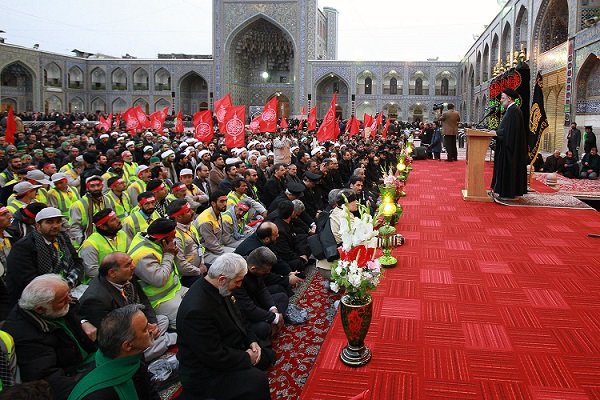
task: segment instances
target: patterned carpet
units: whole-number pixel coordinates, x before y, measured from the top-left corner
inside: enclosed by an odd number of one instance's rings
[[[460,191],[464,182],[464,162],[447,163],[426,160],[417,161],[406,188],[408,194],[403,203],[405,211],[397,229],[406,237],[406,244],[396,251],[399,262],[398,267],[386,271],[386,276],[374,296],[374,318],[366,341],[374,355],[368,366],[357,369],[346,367],[338,359],[339,352],[346,343],[339,317],[335,319],[300,397],[306,400],[347,400],[369,388],[371,400],[449,399],[498,399],[567,400],[600,399],[600,258],[598,254],[600,240],[586,237],[589,232],[600,233],[600,214],[586,210],[524,207],[507,207],[493,203],[463,202]]]
[[[510,200],[501,200],[496,197],[495,201],[500,204],[509,206],[530,207],[566,208],[595,210],[594,209],[571,194],[557,193],[526,193],[524,196]]]
[[[574,179],[567,178],[557,173],[557,184],[550,187],[559,192],[584,197],[600,197],[600,180]],[[546,184],[547,173],[534,173],[534,179],[541,183]]]

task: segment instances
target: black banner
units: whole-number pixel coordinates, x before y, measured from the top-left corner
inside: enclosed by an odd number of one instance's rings
[[[526,63],[520,62],[517,66],[510,69],[501,75],[493,79],[489,87],[489,96],[488,107],[496,107],[496,113],[490,116],[488,122],[489,129],[497,129],[504,110],[501,106],[500,98],[502,91],[506,88],[512,88],[519,94],[519,98],[515,99],[515,103],[519,106],[523,115],[524,123],[525,127],[529,126],[530,102],[530,92],[529,88],[530,74],[530,69]]]
[[[543,81],[541,73],[538,72],[535,83],[529,123],[528,152],[530,163],[535,157],[538,152],[541,141],[549,126],[544,106],[543,87]]]

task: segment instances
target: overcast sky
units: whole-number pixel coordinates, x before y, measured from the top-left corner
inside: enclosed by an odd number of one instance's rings
[[[212,54],[212,0],[150,0],[138,1],[116,0],[87,1],[57,0],[0,0],[1,19],[0,26],[7,43],[31,47],[36,43],[44,50],[65,54],[76,48],[87,52],[121,56],[127,53],[138,58],[155,58],[158,53]],[[414,61],[437,57],[445,61],[459,61],[474,42],[473,35],[479,35],[500,10],[497,0],[460,0],[452,2],[445,0],[368,0],[319,0],[319,7],[333,7],[339,11],[338,60]]]

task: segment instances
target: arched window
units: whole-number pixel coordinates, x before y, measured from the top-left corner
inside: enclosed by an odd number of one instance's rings
[[[365,94],[372,94],[372,79],[371,77],[367,77],[365,80]]]
[[[69,112],[74,113],[79,113],[84,112],[84,106],[83,102],[80,98],[76,97],[75,97],[70,101],[69,106]]]
[[[50,96],[45,102],[45,111],[46,113],[57,112],[62,112],[62,102],[59,98],[55,96]]]
[[[98,112],[102,112],[102,113],[106,112],[106,103],[101,98],[97,98],[93,100],[91,104],[91,108],[94,113]]]
[[[68,87],[72,89],[79,89],[83,88],[83,72],[79,67],[75,66],[70,69],[69,68],[68,77]]]
[[[124,112],[128,107],[127,108],[127,103],[121,98],[117,98],[112,104],[112,111],[113,113],[117,113]]]
[[[134,71],[133,78],[134,90],[148,90],[149,84],[149,80],[148,73],[142,68],[138,68],[138,69]]]
[[[111,79],[112,85],[112,90],[127,90],[127,78],[126,74],[124,70],[120,68],[118,68],[113,71]]]
[[[171,90],[171,78],[170,74],[166,69],[162,68],[161,68],[155,73],[154,77],[155,85],[155,90],[158,91],[167,90]]]
[[[397,94],[398,90],[398,86],[397,79],[394,77],[393,76],[390,80],[390,94],[394,94],[393,95]]]
[[[58,65],[54,63],[50,63],[44,70],[44,85],[52,87],[61,87],[62,83],[61,74],[61,70]]]
[[[448,96],[449,94],[449,82],[447,78],[443,78],[441,81],[441,95],[444,96]]]
[[[91,89],[94,90],[105,90],[106,88],[106,75],[104,71],[100,68],[99,67],[92,70],[91,75],[91,82],[92,84]]]
[[[423,82],[422,78],[418,77],[415,81],[415,95],[423,95]]]

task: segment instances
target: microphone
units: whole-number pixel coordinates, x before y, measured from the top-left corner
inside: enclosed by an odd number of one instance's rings
[[[499,107],[495,106],[491,106],[489,109],[489,111],[487,113],[475,126],[480,126],[484,120],[490,116],[496,113],[499,109]]]

